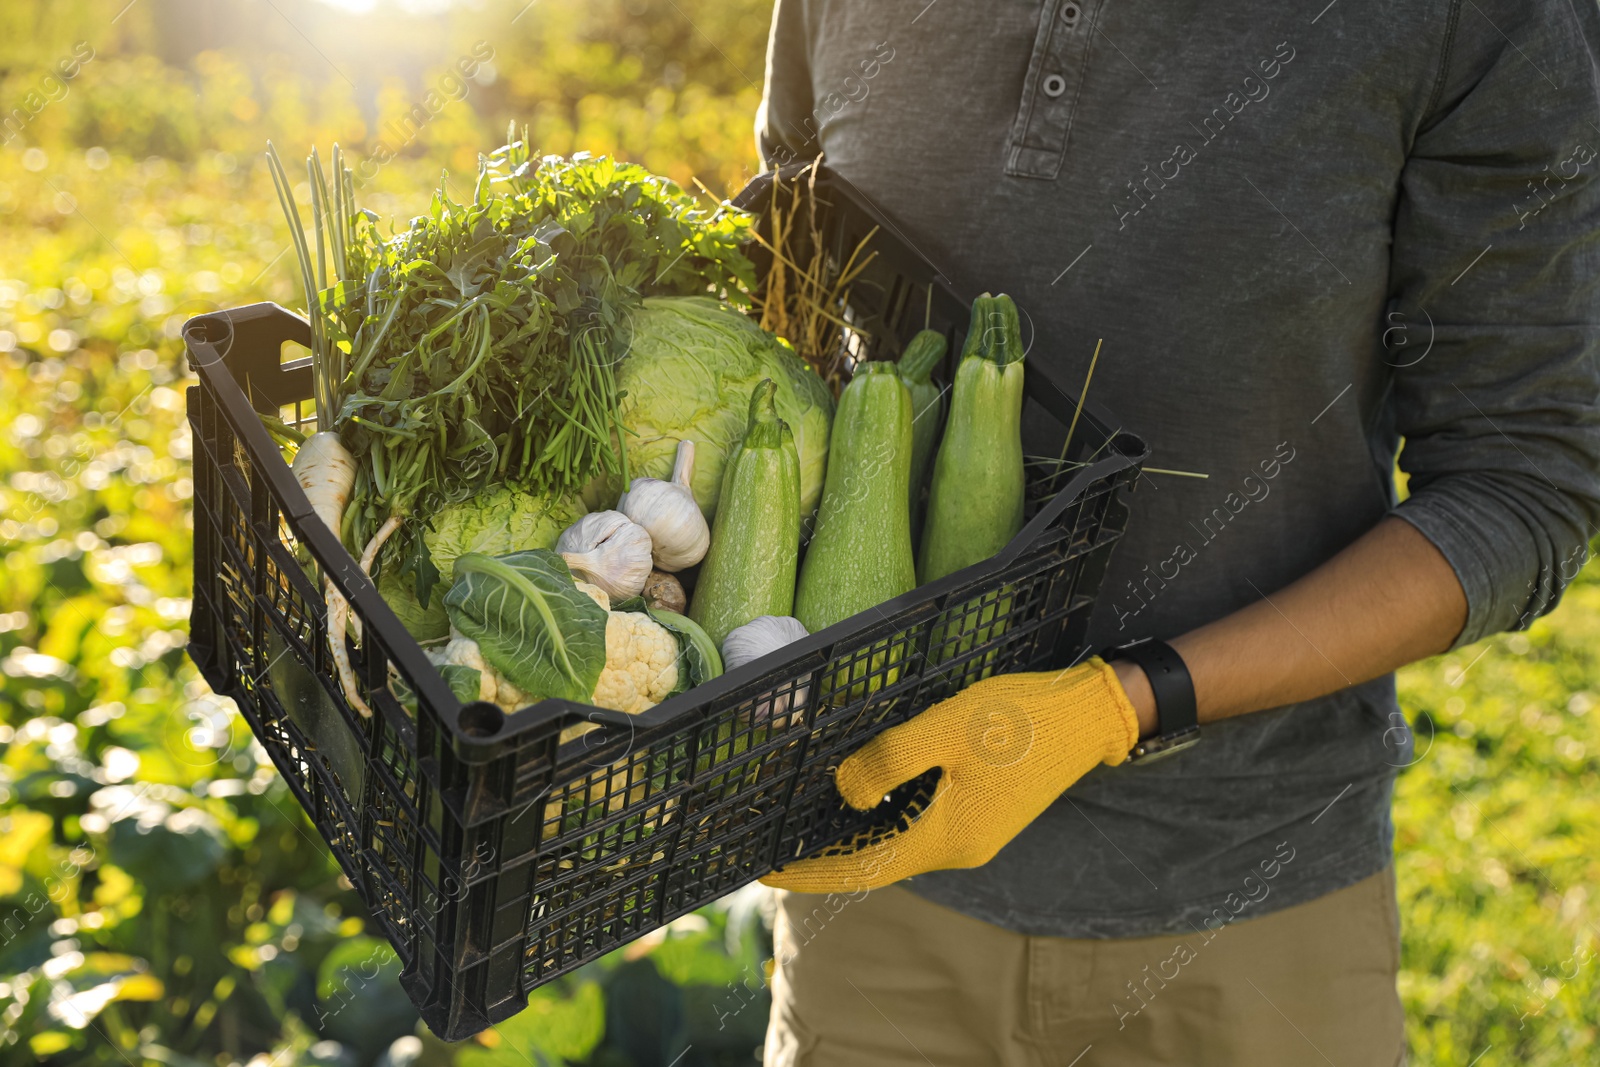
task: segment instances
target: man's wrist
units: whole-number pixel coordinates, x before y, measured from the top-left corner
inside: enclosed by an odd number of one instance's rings
[[[1153,736],[1160,730],[1154,694],[1148,679],[1141,668],[1134,662],[1124,659],[1115,659],[1110,664],[1136,712],[1139,728],[1139,737],[1143,739]]]

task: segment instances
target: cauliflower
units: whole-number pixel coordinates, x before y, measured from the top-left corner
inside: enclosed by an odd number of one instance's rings
[[[643,613],[627,612],[610,612],[606,628],[606,663],[595,689],[593,699],[596,706],[637,714],[664,700],[678,684],[678,643],[672,632]]]
[[[477,699],[493,703],[510,713],[532,703],[532,697],[501,675],[486,661],[477,643],[451,626],[448,643],[441,649],[430,649],[426,655],[438,667],[458,666],[479,671],[479,691]]]
[[[678,684],[678,643],[672,632],[643,613],[610,611],[610,599],[603,590],[589,583],[576,580],[575,585],[609,613],[606,630],[606,663],[593,694],[594,706],[635,714],[644,711],[665,699]]]
[[[611,611],[610,597],[597,586],[576,579],[575,586],[608,612],[606,631],[606,662],[591,698],[594,706],[636,714],[660,703],[676,686],[679,676],[677,639],[672,632],[643,613]],[[546,802],[542,840],[549,840],[562,832],[569,804],[576,804],[575,811],[579,817],[592,806],[603,805],[607,815],[621,810],[628,803],[642,800],[646,783],[639,782],[629,789],[631,766],[627,757],[607,767],[595,769],[588,777],[586,787],[561,800]],[[563,728],[558,741],[563,745],[597,728],[596,723],[586,722]],[[662,811],[670,812],[677,802],[673,797]]]
[[[577,582],[578,587],[609,612],[606,630],[606,662],[592,696],[594,706],[636,714],[664,700],[679,683],[678,643],[672,632],[643,613],[611,612],[605,592],[587,583]],[[533,702],[534,698],[503,676],[487,661],[477,643],[451,627],[448,645],[428,651],[429,660],[441,668],[457,666],[478,671],[478,699],[494,703],[509,714]],[[591,729],[592,723],[563,732],[563,742]]]

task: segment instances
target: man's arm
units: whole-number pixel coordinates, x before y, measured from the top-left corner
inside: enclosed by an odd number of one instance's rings
[[[1170,641],[1185,662],[1194,682],[1201,723],[1307,700],[1371,679],[1449,648],[1467,620],[1467,600],[1460,582],[1440,551],[1409,523],[1389,517],[1327,562],[1280,591],[1265,594],[1262,600]],[[1155,706],[1148,681],[1140,669],[1126,660],[1112,663],[1139,716],[1142,737],[1156,732]]]
[[[1392,363],[1394,427],[1406,440],[1399,462],[1409,475],[1410,496],[1385,520],[1330,561],[1279,592],[1262,589],[1263,600],[1171,641],[1191,669],[1202,722],[1307,700],[1502,630],[1524,627],[1554,606],[1600,525],[1600,187],[1600,80],[1595,61],[1600,19],[1594,4],[1486,0],[1462,9],[1440,70],[1433,106],[1418,125],[1400,183],[1390,267],[1392,312],[1429,335],[1423,354]],[[1148,682],[1125,662],[1116,667],[1148,733],[1154,726]]]

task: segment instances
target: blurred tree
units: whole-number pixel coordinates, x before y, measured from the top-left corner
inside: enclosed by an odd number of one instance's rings
[[[76,47],[92,56],[74,78],[33,98],[46,101],[19,129],[22,144],[96,146],[138,158],[153,155],[185,161],[206,150],[254,155],[269,137],[290,151],[338,139],[360,159],[380,151],[471,171],[477,151],[497,143],[508,123],[528,124],[540,150],[565,154],[581,149],[624,156],[687,184],[696,178],[724,194],[739,186],[756,165],[750,126],[759,94],[768,11],[765,0],[620,0],[529,4],[522,0],[480,0],[424,10],[387,0],[360,14],[315,0],[84,0],[9,0],[0,13],[0,114],[19,107]],[[408,114],[426,117],[398,137],[394,120]]]

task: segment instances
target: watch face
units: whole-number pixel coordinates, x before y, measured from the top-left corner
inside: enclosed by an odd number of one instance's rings
[[[1193,726],[1170,735],[1160,735],[1141,741],[1130,753],[1129,762],[1146,763],[1166,757],[1193,746],[1200,741],[1201,736],[1199,726]]]

